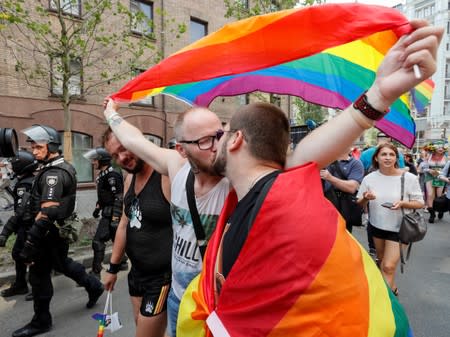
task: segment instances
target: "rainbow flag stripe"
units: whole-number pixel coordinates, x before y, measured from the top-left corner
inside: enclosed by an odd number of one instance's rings
[[[227,220],[237,204],[236,194],[231,193],[219,218],[216,230],[208,244],[202,272],[189,286],[182,299],[178,318],[177,335],[185,337],[204,336],[231,336],[235,337],[268,336],[401,337],[411,337],[412,333],[405,312],[386,284],[379,270],[369,255],[346,229],[344,220],[328,200],[323,196],[318,169],[314,162],[288,170],[279,175],[267,195],[238,257],[226,279],[219,294],[216,293],[216,271],[220,270],[220,246]]]
[[[137,101],[153,95],[166,94],[193,105],[207,106],[218,96],[232,96],[257,91],[299,96],[307,101],[329,107],[344,109],[372,84],[377,69],[385,54],[401,35],[409,33],[412,29],[407,20],[399,11],[386,7],[352,3],[348,4],[327,4],[299,9],[287,10],[251,18],[232,23],[175,53],[129,82],[111,97],[118,101]],[[410,114],[410,96],[419,112],[423,110],[431,98],[433,83],[427,80],[395,102],[386,117],[375,126],[407,146],[412,146],[415,139],[415,126]]]

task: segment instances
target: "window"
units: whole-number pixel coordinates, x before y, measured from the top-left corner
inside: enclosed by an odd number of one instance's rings
[[[154,106],[155,104],[154,100],[154,96],[150,96],[139,101],[132,103],[133,105],[144,106]],[[142,69],[135,68],[133,69],[132,70],[132,78],[133,78],[144,72],[146,70]]]
[[[93,182],[93,168],[90,161],[82,156],[84,153],[93,147],[93,140],[92,136],[85,134],[72,131],[72,149],[73,161],[72,163],[76,170],[77,174],[77,179],[79,183],[88,182]],[[60,132],[62,143],[64,142],[64,132]],[[62,146],[64,149],[64,143]]]
[[[130,0],[130,10],[133,16],[132,20],[132,24],[131,31],[138,34],[144,35],[152,33],[153,29],[152,26],[153,26],[152,22],[153,18],[153,4],[149,2],[140,1],[136,0]]]
[[[237,96],[239,97],[239,104],[241,105],[245,105],[250,103],[250,94],[245,94]]]
[[[70,63],[70,75],[68,84],[69,94],[71,96],[81,96],[82,92],[81,63],[79,60],[71,60]],[[59,96],[63,94],[63,72],[60,57],[52,57],[51,60],[51,90],[52,94]]]
[[[191,18],[190,23],[190,41],[191,43],[196,41],[202,38],[208,34],[207,27],[207,23],[203,21],[193,18]]]
[[[162,138],[155,135],[149,134],[144,134],[144,137],[148,140],[161,147],[162,143]]]
[[[270,103],[271,103],[279,107],[281,107],[281,96],[276,94],[270,94]]]
[[[446,115],[450,115],[450,102],[446,101],[445,103],[444,101],[444,113],[442,114]]]
[[[81,14],[81,1],[79,0],[50,0],[49,8],[54,11],[58,11],[58,4],[63,13],[75,16],[80,16]]]
[[[239,0],[239,1],[241,4],[245,9],[249,9],[249,0]]]
[[[445,71],[445,76],[446,78],[450,78],[450,59],[448,59],[446,60]]]
[[[446,80],[445,82],[444,93],[444,99],[450,99],[450,80]]]

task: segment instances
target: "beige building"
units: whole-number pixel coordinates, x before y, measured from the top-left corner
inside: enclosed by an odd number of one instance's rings
[[[153,48],[147,52],[164,58],[205,35],[218,29],[228,21],[225,17],[225,6],[223,0],[198,0],[194,1],[160,0],[151,1],[143,0],[117,0],[124,6],[135,12],[140,12],[153,21],[153,25],[140,24],[129,29],[130,38],[138,41],[144,32],[151,31]],[[18,64],[11,51],[2,40],[0,44],[0,127],[11,127],[19,131],[33,124],[40,123],[51,125],[60,131],[64,131],[64,115],[60,97],[61,90],[58,86],[58,74],[50,72],[45,77],[46,82],[37,87],[30,85],[21,74]],[[102,101],[104,97],[116,91],[137,73],[146,69],[130,69],[127,75],[121,81],[105,83],[89,93],[84,93],[83,88],[89,85],[89,73],[71,78],[71,91],[78,96],[70,105],[72,129],[73,162],[78,172],[79,188],[93,188],[95,175],[89,162],[81,156],[86,149],[101,145],[101,134],[107,127],[103,117]],[[120,110],[123,117],[141,129],[145,134],[159,145],[165,146],[172,135],[172,127],[178,113],[186,109],[187,105],[170,97],[157,96],[135,104],[125,106]],[[225,123],[237,105],[243,102],[243,97],[217,98],[211,106]],[[65,12],[65,21],[69,24],[82,19],[85,9],[81,0],[75,4],[69,0],[60,0]],[[46,16],[58,27],[54,1],[40,0],[41,5],[48,6]],[[111,23],[108,29],[123,29],[123,21],[117,17],[109,16],[106,20]],[[29,65],[37,64],[39,56],[31,52],[23,56]],[[177,38],[175,28],[180,24],[185,24],[186,31]],[[106,58],[112,49],[98,50],[98,58]],[[25,136],[18,131],[20,145],[26,148]],[[119,63],[110,62],[110,67],[117,67]],[[29,15],[35,15],[32,4]],[[165,20],[160,13],[166,13]],[[116,59],[120,61],[120,54]]]

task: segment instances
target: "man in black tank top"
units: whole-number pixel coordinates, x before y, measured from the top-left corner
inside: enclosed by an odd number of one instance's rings
[[[167,318],[166,310],[167,304],[167,296],[170,288],[171,278],[171,253],[173,236],[169,201],[170,183],[167,177],[162,176],[151,167],[129,151],[125,149],[109,128],[105,133],[103,138],[104,146],[112,156],[113,160],[129,173],[125,180],[124,212],[117,229],[109,268],[107,272],[104,284],[106,289],[113,290],[119,269],[122,256],[126,252],[131,262],[131,269],[128,275],[129,292],[134,309],[136,326],[136,335],[163,336],[166,330]],[[148,326],[152,326],[152,330],[148,331]]]

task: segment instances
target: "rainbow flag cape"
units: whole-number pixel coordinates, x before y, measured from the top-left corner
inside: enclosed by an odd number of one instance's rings
[[[216,290],[216,271],[220,270],[221,242],[227,220],[235,208],[237,201],[236,195],[231,193],[225,204],[214,233],[208,244],[202,272],[189,286],[182,299],[178,318],[177,337],[221,336],[244,337],[252,336],[327,337],[402,337],[413,336],[407,318],[401,306],[386,284],[374,261],[345,228],[345,222],[336,209],[323,195],[317,165],[310,163],[286,171],[278,176],[268,193],[263,203],[237,259],[218,294]]]
[[[309,102],[333,108],[344,109],[372,84],[377,69],[385,54],[401,35],[409,33],[412,29],[407,20],[399,11],[386,7],[353,3],[349,4],[330,4],[287,10],[251,18],[232,23],[177,52],[132,80],[111,97],[116,101],[129,102],[137,101],[156,94],[164,94],[172,96],[193,105],[207,106],[216,96],[230,96],[259,91],[298,96]],[[430,100],[434,85],[431,80],[426,80],[394,103],[385,118],[376,124],[378,128],[409,147],[413,145],[415,138],[415,124],[409,113],[411,100],[418,110],[424,109]]]

